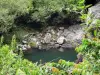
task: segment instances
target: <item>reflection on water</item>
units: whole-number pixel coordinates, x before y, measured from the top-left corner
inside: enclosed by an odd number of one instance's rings
[[[24,54],[24,58],[25,58],[33,62],[57,62],[59,59],[63,59],[67,61],[74,61],[78,58],[76,57],[77,53],[73,50],[71,49],[69,50],[70,49],[65,49],[64,52],[61,52],[56,49],[48,50],[49,51],[44,51],[36,49],[32,49],[34,50],[30,53],[26,54]]]

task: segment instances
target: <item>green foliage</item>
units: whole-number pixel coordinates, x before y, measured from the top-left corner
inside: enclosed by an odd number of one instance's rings
[[[75,18],[79,16],[75,16],[70,13],[74,12],[75,14],[80,13],[85,9],[84,2],[84,0],[0,0],[0,31],[5,32],[9,31],[11,28],[16,27],[15,24],[16,21],[15,20],[17,17],[19,21],[20,20],[21,16],[25,16],[25,17],[27,20],[26,24],[28,22],[35,21],[40,22],[44,24],[46,24],[47,20],[52,17],[50,16],[55,13],[59,13],[59,15],[62,15],[57,18],[61,17],[62,18],[66,18],[64,17],[70,18],[71,15],[72,18],[70,19],[77,19]],[[27,17],[26,13],[27,15],[28,13],[28,19]],[[61,20],[56,20],[58,21],[62,20],[60,19]],[[19,16],[20,18],[18,18]]]
[[[100,66],[99,61],[100,63],[100,53],[99,49],[100,51],[100,42],[99,44],[100,40],[97,44],[94,39],[94,42],[87,40],[82,41],[85,43],[82,43],[87,45],[91,42],[92,47],[87,47],[85,50],[89,52],[87,53],[89,54],[85,54],[85,52],[86,51],[81,52],[84,53],[84,55],[85,55],[89,58],[86,60],[85,58],[84,61],[82,63],[76,64],[73,62],[71,62],[63,60],[60,59],[58,62],[59,63],[49,62],[44,64],[32,63],[32,62],[22,58],[21,52],[20,55],[14,53],[13,50],[16,47],[14,47],[16,43],[15,40],[15,36],[13,36],[11,45],[4,45],[0,46],[0,75],[71,75],[69,74],[78,75],[86,75],[90,74],[91,75],[100,74],[99,72]],[[96,54],[92,53],[96,51],[93,49],[97,48],[98,50],[96,50],[97,53]],[[91,59],[91,54],[92,56],[93,59]],[[89,48],[92,48],[90,50]],[[98,51],[99,51],[99,53],[97,52]],[[89,49],[89,50],[86,50],[88,49]],[[82,51],[81,49],[80,53],[81,51]]]
[[[95,21],[95,25],[91,25],[86,29],[88,33],[90,33],[93,37],[100,38],[100,20],[98,19],[96,20]]]
[[[87,16],[87,14],[82,14],[80,17],[83,22],[86,20]]]
[[[99,65],[100,61],[100,39],[96,38],[91,39],[93,40],[89,39],[83,39],[82,44],[78,47],[76,49],[77,52],[81,52],[84,56],[86,60],[88,60],[91,64],[92,67],[91,70],[93,73],[97,72],[95,73],[100,73],[99,69],[100,71],[100,63]]]
[[[76,75],[99,75],[100,73],[100,35],[100,20],[98,20],[95,26],[89,26],[87,29],[88,32],[93,34],[93,38],[90,39],[86,38],[82,40],[82,44],[78,47],[76,49],[77,52],[83,54],[84,56],[83,62],[76,64],[73,62],[71,62],[63,60],[59,60],[58,63],[50,62],[43,64],[33,63],[25,59],[23,59],[22,54],[23,54],[21,50],[19,54],[19,55],[13,52],[16,48],[16,36],[14,35],[13,37],[10,45],[3,45],[3,37],[1,37],[0,44],[0,75],[71,75],[69,74]],[[30,22],[30,20],[35,21],[46,22],[48,18],[50,18],[52,14],[56,13],[56,12],[63,16],[64,17],[72,17],[72,19],[74,19],[72,14],[74,11],[75,15],[77,13],[81,14],[86,7],[84,5],[84,0],[46,0],[0,0],[0,31],[5,32],[9,31],[11,28],[15,26],[14,19],[20,16],[22,16],[28,14],[29,14],[31,18],[31,19],[27,21]],[[88,15],[84,14],[81,17],[81,19],[85,20],[87,16]],[[33,43],[29,43],[33,46],[34,46],[37,44]],[[89,25],[91,22],[90,20]],[[64,13],[65,10],[65,15]]]
[[[74,12],[79,13],[83,10],[85,9],[84,0],[34,0],[33,3],[33,10],[30,12],[32,12],[32,16],[31,17],[35,20],[39,21],[44,22],[49,18],[50,18],[50,17],[52,14],[57,12],[61,14],[59,15],[63,15],[63,11],[66,11],[66,15],[63,16],[67,16],[70,14],[68,13]],[[70,15],[72,15],[71,13]]]
[[[0,0],[0,31],[5,32],[9,31],[9,28],[10,30],[13,26],[14,28],[14,19],[18,16],[22,15],[26,13],[29,13],[29,11],[31,8],[31,0]]]
[[[4,38],[5,37],[1,36],[0,43],[0,48],[3,44]]]
[[[17,36],[13,35],[11,43],[11,49],[16,49],[17,42],[16,41],[16,37]]]
[[[81,17],[83,20],[86,20],[87,16],[92,19],[88,19],[88,21],[86,25],[87,25],[85,29],[86,35],[85,33],[85,38],[83,38],[82,43],[79,47],[76,47],[76,51],[79,53],[80,53],[84,56],[84,60],[87,60],[88,62],[87,66],[88,64],[89,66],[88,71],[86,68],[85,70],[84,74],[85,73],[84,75],[97,75],[95,74],[99,75],[100,73],[100,20],[99,19],[95,19],[94,20],[93,15],[90,14],[86,15],[82,14],[84,15]]]

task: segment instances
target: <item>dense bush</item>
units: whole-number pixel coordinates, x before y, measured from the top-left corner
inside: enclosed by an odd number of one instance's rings
[[[9,31],[9,28],[10,30],[13,26],[14,28],[14,20],[16,17],[17,16],[24,15],[22,14],[29,13],[29,11],[31,8],[31,0],[0,0],[0,31],[5,32]]]
[[[15,0],[17,1],[11,0],[0,0],[0,31],[5,32],[9,31],[9,29],[12,29],[10,28],[15,27],[15,24],[19,24],[14,21],[16,21],[15,19],[19,19],[18,20],[17,22],[19,22],[21,20],[22,22],[27,21],[26,23],[29,23],[34,21],[39,22],[40,22],[46,25],[47,20],[51,18],[52,20],[51,16],[52,17],[53,14],[58,13],[58,15],[61,15],[59,16],[53,16],[55,19],[53,20],[57,22],[55,23],[60,23],[58,22],[63,20],[60,20],[66,17],[69,18],[71,17],[71,20],[73,20],[77,18],[77,16],[73,17],[75,16],[71,14],[73,13],[76,14],[81,12],[85,7],[84,4],[84,0],[76,0],[78,1],[74,0],[51,0],[53,1],[47,0]]]
[[[77,52],[81,52],[84,56],[84,59],[88,60],[91,66],[91,72],[100,74],[100,20],[96,20],[95,25],[91,25],[86,28],[86,33],[87,31],[86,37],[82,40],[82,44],[78,47],[76,49]],[[90,38],[89,35],[93,36]]]
[[[31,12],[32,17],[31,15],[32,20],[40,21],[43,22],[47,22],[48,19],[55,19],[51,21],[54,22],[52,21],[56,21],[56,23],[59,23],[60,20],[60,22],[65,18],[70,19],[71,17],[71,20],[78,18],[78,15],[76,18],[75,14],[76,14],[80,15],[77,13],[79,13],[85,8],[84,4],[84,0],[76,0],[78,1],[74,0],[51,0],[53,1],[45,0],[34,0],[33,3],[33,9]]]
[[[72,75],[70,74],[75,75],[99,75],[100,73],[99,68],[100,70],[100,50],[99,52],[100,48],[100,40],[95,39],[94,41],[86,40],[88,39],[84,40],[83,41],[83,42],[81,46],[77,48],[77,51],[82,53],[83,55],[84,53],[84,58],[83,62],[81,62],[78,64],[76,64],[76,63],[63,60],[60,59],[57,63],[52,62],[48,62],[44,64],[33,63],[32,62],[25,59],[24,60],[22,56],[23,54],[21,50],[19,54],[19,55],[15,53],[14,54],[16,47],[16,39],[14,35],[12,39],[11,45],[2,45],[3,41],[3,37],[1,38],[0,47],[0,75]]]
[[[16,53],[14,53],[16,48],[16,38],[14,35],[10,45],[3,45],[3,37],[1,38],[0,43],[0,75],[100,75],[100,21],[97,21],[97,24],[94,26],[90,26],[86,28],[88,34],[89,32],[91,36],[91,33],[93,37],[91,38],[86,38],[86,37],[82,40],[82,44],[78,47],[76,49],[77,52],[82,54],[84,56],[83,58],[83,62],[81,62],[77,64],[73,62],[69,62],[64,60],[60,60],[56,63],[52,62],[48,62],[44,64],[33,63],[25,59],[23,59],[23,53],[24,52],[20,51],[19,55]],[[27,23],[30,22],[36,21],[37,22],[41,22],[46,24],[47,20],[53,16],[51,15],[57,13],[61,15],[59,19],[59,16],[57,20],[55,17],[55,21],[60,21],[58,20],[67,17],[72,17],[73,20],[73,18],[74,17],[69,14],[76,13],[82,14],[81,13],[84,8],[85,10],[84,1],[85,0],[51,0],[53,1],[45,0],[15,0],[17,1],[11,0],[0,0],[0,31],[5,32],[10,31],[8,30],[15,26],[15,22],[14,24],[16,18],[20,17],[19,19],[23,16],[27,14],[29,15],[28,19],[26,18]],[[85,16],[80,17],[84,19]]]
[[[69,74],[76,75],[81,75],[79,74],[84,75],[89,75],[89,74],[93,75],[95,73],[91,72],[91,66],[89,62],[87,61],[85,61],[79,64],[75,64],[74,62],[68,62],[64,60],[59,60],[59,62],[57,63],[51,62],[50,64],[49,62],[44,64],[45,65],[41,64],[37,65],[37,63],[33,63],[27,60],[22,58],[22,55],[18,55],[14,53],[13,52],[12,48],[11,47],[7,45],[4,45],[0,47],[0,75],[71,75]]]

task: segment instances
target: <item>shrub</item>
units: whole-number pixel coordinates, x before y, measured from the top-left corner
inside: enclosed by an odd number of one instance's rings
[[[15,0],[17,1],[11,0],[0,0],[0,11],[1,9],[0,14],[0,31],[5,32],[9,31],[12,27],[16,27],[15,24],[20,24],[15,22],[19,22],[21,20],[22,22],[26,21],[28,21],[24,23],[30,23],[35,21],[36,22],[41,22],[41,23],[46,25],[49,19],[52,19],[52,16],[53,14],[58,13],[58,16],[53,16],[54,17],[54,21],[57,21],[54,23],[58,23],[61,22],[64,18],[68,18],[69,20],[71,17],[71,20],[77,19],[78,18],[77,14],[78,16],[84,8],[85,10],[84,1],[85,0],[77,0],[79,1],[73,0],[51,0],[53,1],[45,0]],[[71,14],[74,14],[72,13],[76,14],[76,16]],[[18,19],[18,21],[15,20]],[[25,21],[22,21],[23,20]]]
[[[1,39],[0,54],[0,75],[70,75],[71,72],[74,75],[81,75],[79,74],[86,75],[93,75],[98,74],[98,75],[100,74],[99,72],[100,66],[99,62],[100,62],[99,58],[100,56],[100,51],[99,54],[97,51],[99,51],[100,49],[98,49],[95,51],[94,49],[98,48],[96,44],[98,43],[91,43],[92,45],[92,47],[87,48],[88,50],[84,49],[87,51],[90,50],[91,51],[86,54],[85,53],[85,51],[81,52],[84,53],[84,56],[85,54],[88,58],[87,61],[85,58],[84,61],[82,63],[76,64],[74,62],[70,62],[63,60],[60,59],[58,62],[59,63],[49,62],[44,64],[32,63],[32,62],[25,59],[24,60],[21,53],[19,53],[19,55],[13,52],[13,51],[15,48],[16,43],[15,38],[15,37],[14,35],[12,41],[11,45],[2,45],[2,42],[3,38]],[[91,41],[85,40],[87,42],[83,43],[87,45],[89,44],[87,43]],[[98,54],[95,54],[96,51],[98,53]],[[92,57],[93,59],[91,59],[91,55]],[[97,59],[94,59],[95,57]],[[99,42],[98,44],[100,44]],[[89,49],[90,48],[92,49]]]
[[[14,24],[14,20],[16,17],[17,16],[23,15],[24,14],[29,13],[29,11],[31,8],[31,0],[0,0],[0,31],[5,32],[9,31],[11,28],[15,26]]]
[[[48,18],[51,18],[51,15],[57,13],[59,14],[57,15],[61,15],[57,18],[61,17],[60,20],[57,21],[59,21],[63,18],[67,17],[70,18],[70,17],[67,16],[71,15],[70,16],[73,14],[69,14],[72,12],[76,13],[76,14],[81,12],[81,10],[82,12],[84,8],[85,10],[84,1],[85,0],[76,0],[78,1],[74,0],[51,0],[53,1],[45,0],[34,0],[33,3],[33,10],[31,12],[32,17],[31,15],[31,17],[32,19],[37,21],[46,22]],[[75,16],[71,16],[73,17]]]
[[[99,65],[100,61],[100,39],[96,38],[92,38],[94,39],[83,39],[82,43],[83,44],[76,48],[77,53],[78,52],[80,52],[84,55],[84,59],[88,60],[91,65],[91,71],[94,73],[100,73],[99,68],[100,70],[100,63]]]

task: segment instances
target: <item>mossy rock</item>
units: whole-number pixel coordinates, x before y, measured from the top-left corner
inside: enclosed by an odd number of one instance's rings
[[[37,47],[37,46],[36,42],[29,42],[29,45],[32,47]]]

